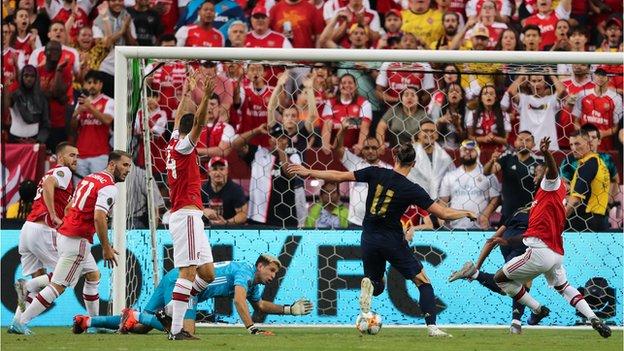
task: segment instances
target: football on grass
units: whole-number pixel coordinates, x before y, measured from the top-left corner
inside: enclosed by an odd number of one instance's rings
[[[381,329],[382,325],[382,319],[380,315],[374,312],[370,312],[366,313],[360,313],[356,320],[356,327],[361,334],[375,335],[379,333]]]

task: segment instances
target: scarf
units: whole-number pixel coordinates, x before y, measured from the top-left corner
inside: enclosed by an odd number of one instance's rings
[[[414,143],[413,145],[416,152],[415,165],[407,176],[409,180],[421,186],[429,195],[432,199],[436,199],[438,196],[439,187],[443,177],[447,171],[454,169],[453,161],[446,151],[437,143],[434,144],[434,148],[431,161],[421,143]]]

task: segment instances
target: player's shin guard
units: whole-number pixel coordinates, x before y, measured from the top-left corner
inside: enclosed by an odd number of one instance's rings
[[[190,294],[191,296],[195,296],[202,292],[202,291],[206,289],[209,283],[207,282],[198,275],[196,275],[192,287]]]
[[[85,280],[83,288],[83,298],[85,305],[85,307],[89,315],[93,317],[99,315],[99,294],[98,290],[99,284],[99,280],[95,281],[91,281]]]
[[[480,271],[476,279],[481,285],[494,292],[499,294],[506,295],[505,294],[502,290],[496,283],[494,279],[494,274],[489,273]]]
[[[95,316],[91,317],[90,322],[90,327],[99,328],[113,329],[114,330],[118,329],[121,319],[121,315],[114,315],[112,316]]]
[[[582,294],[575,288],[571,286],[567,282],[562,286],[556,287],[556,290],[569,302],[571,306],[575,307],[579,312],[589,319],[596,318],[596,316],[585,300]]]
[[[163,326],[156,317],[155,315],[148,313],[143,312],[139,314],[138,319],[139,323],[143,325],[149,326],[160,331],[164,331],[164,327]]]
[[[427,283],[426,284],[422,284],[418,287],[420,294],[420,307],[425,317],[425,321],[427,325],[436,325],[435,297],[433,288],[431,284]]]
[[[183,325],[183,321],[184,315],[187,309],[189,300],[190,294],[193,284],[192,282],[186,279],[178,278],[176,281],[172,296],[173,311],[172,316],[172,321],[171,334],[174,335],[179,333],[182,329]]]
[[[51,285],[49,285],[38,293],[36,297],[23,314],[22,314],[20,322],[22,324],[26,324],[34,318],[43,312],[60,296],[59,292]]]

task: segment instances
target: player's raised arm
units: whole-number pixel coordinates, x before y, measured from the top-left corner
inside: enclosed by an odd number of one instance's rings
[[[472,220],[476,220],[477,216],[473,212],[464,210],[458,210],[453,208],[447,207],[442,206],[435,202],[426,210],[433,214],[437,217],[446,220],[455,220],[463,218],[468,218]]]
[[[191,97],[191,92],[195,89],[197,82],[196,83],[195,73],[192,69],[188,72],[189,74],[183,84],[183,88],[182,97],[179,104],[175,114],[174,121],[174,125],[173,130],[179,130],[180,119],[186,114],[192,111],[192,107],[193,103]]]
[[[201,133],[202,129],[206,123],[208,102],[212,95],[214,90],[216,78],[214,79],[206,79],[205,84],[204,90],[204,94],[197,110],[195,113],[194,122],[190,132],[189,133],[189,138],[192,144],[196,145]]]
[[[355,176],[353,172],[345,172],[341,171],[325,170],[325,171],[309,169],[297,164],[288,164],[287,167],[287,172],[291,174],[295,174],[304,177],[311,177],[321,179],[327,181],[337,182],[350,181],[355,181]]]
[[[555,180],[559,177],[558,168],[555,160],[552,154],[549,150],[549,147],[551,142],[549,137],[544,137],[540,142],[540,150],[542,153],[546,164],[547,170],[545,176],[546,180]]]

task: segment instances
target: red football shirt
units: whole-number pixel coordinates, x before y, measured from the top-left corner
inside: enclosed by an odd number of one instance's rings
[[[170,197],[172,205],[171,211],[172,213],[186,206],[196,206],[198,210],[203,208],[201,193],[201,179],[199,167],[199,158],[195,147],[187,136],[181,140],[179,137],[179,131],[175,130],[172,134],[167,149],[167,158],[166,162],[167,174],[167,181],[170,191]]]
[[[564,202],[567,193],[566,188],[560,178],[550,181],[544,178],[535,196],[529,216],[529,225],[523,237],[535,237],[541,240],[553,251],[562,255],[564,254],[562,234],[566,223],[566,218]]]
[[[557,123],[557,135],[561,136],[558,142],[560,148],[569,149],[569,137],[575,130],[571,113],[572,109],[568,104],[564,104],[560,114],[559,123]],[[589,77],[583,82],[578,82],[572,77],[561,81],[566,87],[568,95],[575,95],[587,89],[593,89],[595,85]]]
[[[263,87],[260,91],[256,91],[252,86],[245,86],[241,91],[241,121],[239,125],[239,134],[254,129],[264,123],[267,123],[268,112],[268,103],[273,90],[274,89],[268,86]],[[265,147],[269,147],[269,139],[268,135],[259,135],[249,140],[249,144],[257,145]]]
[[[178,46],[195,47],[222,47],[226,45],[222,34],[217,30],[213,28],[207,29],[199,25],[189,25],[181,27],[176,33],[177,43]]]
[[[585,90],[582,94],[582,99],[579,97],[572,113],[579,121],[580,125],[591,123],[595,125],[601,132],[609,130],[622,119],[622,97],[613,90],[608,90],[603,94],[599,96],[593,90]],[[598,151],[608,151],[614,148],[612,138],[603,138],[598,148]]]
[[[413,87],[417,89],[425,89],[427,90],[435,88],[435,83],[432,73],[427,73],[432,71],[431,65],[424,63],[412,63],[386,62],[381,65],[379,73],[376,80],[376,84],[385,88],[385,92],[392,97],[399,97],[400,93],[407,87]]]
[[[560,3],[556,10],[551,11],[548,15],[544,15],[537,13],[525,19],[525,26],[531,24],[536,25],[540,28],[541,34],[541,39],[540,50],[542,50],[547,46],[553,45],[557,39],[555,34],[557,22],[561,19],[569,19],[569,13],[566,15]]]
[[[67,99],[65,103],[61,103],[56,99],[49,98],[48,100],[50,113],[49,113],[51,125],[52,128],[64,128],[66,124],[65,118],[66,108],[73,105],[73,87],[72,83],[73,79],[72,71],[72,67],[68,64],[64,69],[62,73],[62,79],[64,84],[67,88],[66,93]],[[50,90],[56,70],[48,71],[45,65],[37,67],[39,75],[41,89],[45,91]]]
[[[344,102],[339,98],[330,99],[325,106],[322,115],[322,121],[331,120],[333,124],[332,138],[341,126],[342,120],[351,118],[357,120],[361,123],[370,123],[372,120],[372,107],[369,101],[359,95],[353,102]],[[350,147],[358,143],[360,132],[360,125],[350,125],[345,133],[344,144],[346,147]]]
[[[284,32],[283,26],[285,22],[290,22],[292,30],[293,36],[291,40],[293,48],[315,48],[315,36],[320,35],[325,25],[323,18],[316,16],[316,9],[313,5],[306,1],[300,1],[295,4],[291,4],[286,1],[280,1],[270,9],[270,28],[280,33]]]
[[[93,244],[93,236],[95,232],[94,217],[95,210],[102,210],[109,213],[115,201],[118,192],[113,176],[106,171],[102,171],[88,175],[80,181],[77,186],[73,198],[71,207],[68,213],[63,219],[63,223],[57,233],[70,237],[80,237],[88,240]]]
[[[159,92],[159,104],[167,114],[168,119],[173,120],[173,113],[177,108],[181,99],[183,84],[187,74],[187,63],[175,61],[167,63],[160,68],[153,74],[153,78],[151,82],[151,88]],[[155,66],[151,65],[146,68],[145,72],[150,72]]]
[[[71,198],[74,188],[72,180],[72,171],[67,167],[58,165],[46,172],[38,184],[37,191],[32,207],[31,211],[27,218],[27,221],[34,222],[43,220],[48,226],[53,227],[55,226],[51,219],[43,198],[43,182],[49,177],[55,177],[58,185],[54,191],[54,207],[56,214],[59,218],[63,218],[65,209]]]
[[[86,158],[104,155],[110,153],[110,147],[109,143],[110,137],[111,125],[105,124],[90,113],[82,112],[77,116],[78,122],[78,129],[76,145],[80,152],[80,158]],[[101,94],[91,100],[91,105],[97,110],[105,114],[114,116],[114,100],[103,94]],[[81,105],[76,105],[77,108]]]

